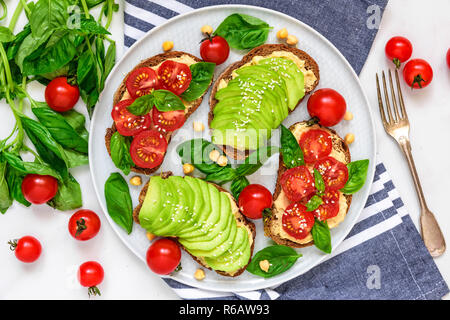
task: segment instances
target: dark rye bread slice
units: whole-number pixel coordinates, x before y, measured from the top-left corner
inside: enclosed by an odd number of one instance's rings
[[[251,249],[250,258],[248,263],[250,263],[253,254],[256,234],[256,229],[254,223],[246,219],[239,210],[239,214],[235,221],[242,223],[251,233],[253,241],[252,242]],[[188,252],[181,244],[177,241],[181,248],[186,252],[198,263],[207,269],[212,270],[219,274],[223,276],[234,277],[238,276],[244,272],[248,264],[235,272],[236,273],[230,274],[222,271],[214,270],[207,265],[202,261]],[[133,211],[133,218],[135,222],[139,224],[139,213],[143,204],[146,194],[148,190],[149,180],[141,191],[138,200],[140,201]],[[161,178],[165,179],[172,175],[171,171],[161,173]],[[224,192],[229,193],[229,192],[218,185],[211,183],[220,191]]]
[[[127,74],[121,84],[117,90],[114,95],[113,101],[113,105],[115,105],[120,101],[127,90],[126,85],[126,80],[129,74],[135,70],[142,67],[154,67],[165,61],[169,59],[179,58],[183,56],[188,56],[197,62],[201,62],[202,60],[195,56],[191,54],[185,52],[179,51],[173,51],[165,53],[159,54],[147,59],[142,61],[132,70]],[[117,131],[114,122],[111,127],[106,130],[105,139],[105,144],[108,151],[109,155],[111,155],[110,144],[111,138],[113,134]],[[132,171],[138,173],[142,174],[149,175],[157,171],[160,166],[151,169],[138,167],[136,166],[131,168]],[[186,119],[198,108],[203,100],[203,96],[193,101],[186,114]],[[170,143],[172,132],[168,132],[166,136],[169,144]],[[208,91],[207,89],[204,94]],[[211,81],[211,85],[213,81]]]
[[[314,73],[317,79],[311,87],[307,90],[305,90],[305,96],[301,99],[299,101],[297,105],[294,109],[289,111],[290,113],[297,108],[303,99],[317,87],[320,77],[319,67],[315,60],[305,52],[299,49],[282,44],[265,44],[253,49],[248,53],[241,60],[230,65],[216,80],[212,88],[209,102],[210,106],[210,111],[208,117],[208,124],[210,125],[214,117],[213,109],[218,102],[215,98],[216,93],[218,90],[218,86],[221,80],[230,81],[232,78],[233,71],[248,63],[256,56],[267,56],[276,51],[282,51],[291,52],[305,62],[305,69],[310,70]],[[230,157],[237,160],[244,160],[251,152],[251,150],[245,150],[245,151],[236,149],[230,146],[218,146]]]
[[[264,232],[266,236],[272,238],[276,243],[291,247],[300,248],[310,246],[315,243],[312,241],[304,244],[300,244],[285,238],[281,237],[275,228],[275,224],[282,225],[277,223],[277,218],[275,214],[275,202],[279,197],[282,191],[280,180],[284,172],[288,170],[286,166],[284,165],[281,153],[280,152],[279,162],[279,166],[277,174],[277,179],[273,197],[274,201],[272,208],[272,216],[264,218]],[[332,137],[333,149],[343,154],[347,163],[351,162],[351,155],[348,146],[342,138],[337,135],[335,130],[316,124],[311,124],[305,121],[294,124],[289,128],[292,132],[296,126],[301,125],[307,126],[311,129],[321,129],[329,132]],[[352,195],[343,195],[347,203],[347,210],[345,213],[346,215],[351,205]]]

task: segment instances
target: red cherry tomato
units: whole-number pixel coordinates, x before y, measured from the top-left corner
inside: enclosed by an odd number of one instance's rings
[[[160,84],[156,72],[152,69],[147,67],[143,67],[135,70],[130,73],[127,78],[126,83],[127,90],[132,97],[135,98],[143,96],[149,94],[153,90],[159,88]]]
[[[42,251],[42,247],[39,241],[35,237],[29,236],[25,236],[17,240],[9,241],[10,246],[11,250],[15,251],[15,255],[17,259],[25,263],[31,263],[37,260],[40,256]]]
[[[390,60],[395,64],[397,68],[400,68],[401,63],[405,62],[411,57],[413,48],[411,42],[407,39],[403,37],[397,36],[392,38],[386,43],[385,49],[386,57]]]
[[[42,204],[47,202],[53,198],[56,194],[58,190],[58,184],[57,179],[51,176],[47,175],[27,174],[22,182],[21,189],[24,196],[26,200],[34,204]]]
[[[342,120],[346,112],[346,102],[344,98],[336,91],[332,89],[328,88],[324,88],[316,91],[309,97],[307,104],[307,108],[309,113],[311,117],[316,117],[319,119],[319,123],[324,126],[329,127],[336,125]]]
[[[409,86],[413,88],[423,88],[429,85],[433,78],[433,72],[432,68],[429,63],[422,59],[412,59],[404,66],[403,73],[404,79]]]
[[[326,157],[316,162],[314,168],[317,169],[322,176],[324,181],[326,190],[338,190],[344,187],[348,179],[348,170],[347,166],[343,163],[331,157]]]
[[[89,297],[92,293],[92,295],[101,295],[99,289],[96,287],[104,280],[104,270],[101,265],[97,262],[93,261],[89,261],[84,263],[79,267],[77,275],[80,283],[83,287],[89,287],[88,291]]]
[[[99,231],[101,226],[101,222],[97,214],[90,210],[82,209],[74,213],[71,217],[68,224],[68,228],[71,235],[76,239],[82,241],[88,240],[96,236]]]
[[[304,159],[306,163],[312,163],[327,156],[331,153],[332,149],[332,142],[331,137],[329,133],[323,130],[317,129],[313,129],[307,131],[303,133],[300,139],[299,144],[304,154]]]
[[[300,240],[305,238],[310,232],[315,222],[314,216],[312,212],[307,212],[305,206],[299,203],[293,203],[288,206],[283,214],[282,219],[282,226],[284,231],[293,237]]]
[[[200,54],[203,60],[207,62],[211,62],[219,65],[226,61],[229,55],[230,49],[229,45],[225,39],[219,36],[215,36],[202,41],[200,48]]]
[[[47,86],[45,90],[45,99],[50,108],[58,112],[62,112],[67,111],[73,108],[77,102],[79,98],[80,94],[78,87],[73,85],[69,84],[66,77],[59,77],[52,80]]]
[[[448,67],[450,68],[450,49],[448,49],[446,57]]]
[[[280,183],[282,188],[286,195],[289,200],[293,202],[297,202],[314,194],[316,190],[314,186],[314,179],[306,166],[298,166],[285,171],[281,177]]]
[[[259,184],[250,184],[244,188],[241,192],[239,196],[238,202],[240,210],[245,216],[251,219],[258,219],[262,217],[262,213],[264,209],[272,207],[273,199],[271,192],[263,186]]]
[[[188,88],[190,83],[192,79],[192,75],[189,66],[183,63],[179,63],[171,60],[165,60],[158,69],[158,80],[160,81],[162,88],[170,91],[176,95],[180,95]]]
[[[144,130],[151,128],[151,118],[149,114],[140,116],[136,116],[128,111],[127,107],[133,103],[134,99],[126,99],[128,100],[123,100],[113,107],[111,115],[115,123],[116,128],[119,133],[124,136],[133,136]]]
[[[149,267],[152,271],[158,274],[162,275],[166,275],[172,272],[176,269],[180,262],[181,258],[181,251],[178,245],[174,241],[169,239],[164,238],[156,241],[151,245],[147,251],[146,256],[146,260]]]
[[[339,212],[339,191],[330,190],[326,191],[322,198],[323,203],[315,210],[313,212],[314,216],[321,221],[329,219],[335,217]]]
[[[145,168],[154,168],[161,164],[164,158],[165,153],[167,149],[168,144],[166,138],[160,133],[156,130],[145,130],[135,136],[132,142],[130,147],[130,151],[131,157],[133,161],[138,167]]]
[[[184,110],[179,110],[163,112],[159,111],[156,107],[153,107],[152,116],[154,124],[156,128],[165,132],[173,131],[183,126],[185,122],[186,118]]]

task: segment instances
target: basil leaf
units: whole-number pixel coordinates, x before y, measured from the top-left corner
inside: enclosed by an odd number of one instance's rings
[[[223,167],[221,170],[213,173],[208,174],[205,178],[205,181],[212,181],[217,183],[220,184],[231,181],[237,177],[237,175],[236,170],[230,167]]]
[[[331,245],[331,237],[329,228],[326,219],[325,221],[321,221],[315,218],[315,222],[311,231],[315,246],[322,251],[329,254],[332,250]]]
[[[7,43],[12,41],[15,40],[15,36],[14,35],[9,28],[2,26],[0,26],[0,43]]]
[[[9,165],[17,171],[23,174],[30,174],[49,175],[54,177],[59,180],[63,180],[60,174],[49,166],[48,165],[34,162],[25,162],[18,156],[9,152],[3,151],[2,155]]]
[[[112,173],[109,177],[105,184],[104,190],[108,213],[115,223],[116,223],[121,227],[129,234],[131,233],[133,224],[133,210],[131,197],[129,192],[129,188],[124,178],[118,173]]]
[[[128,111],[133,114],[139,116],[148,114],[152,109],[154,105],[154,98],[152,94],[149,94],[136,98],[132,104],[127,107]]]
[[[60,0],[56,1],[46,0],[40,0],[36,2],[34,7],[30,16],[30,24],[34,37],[39,38],[44,37],[52,32],[57,29],[64,28],[67,26],[67,22],[69,19],[69,15],[68,8],[71,3],[67,0]]]
[[[154,99],[154,104],[157,109],[162,112],[169,111],[181,110],[185,110],[185,106],[179,97],[170,91],[161,89],[162,90],[157,90],[153,91],[152,95]]]
[[[284,272],[291,268],[302,254],[298,253],[292,248],[286,246],[280,245],[273,245],[265,248],[257,252],[252,259],[246,270],[252,274],[266,278],[269,278],[275,276]],[[264,260],[269,260],[270,266],[267,272],[263,271],[260,267],[259,263]]]
[[[7,163],[6,161],[0,163],[0,211],[3,215],[4,214],[12,204],[13,200],[10,194],[10,193],[6,177]]]
[[[363,186],[366,180],[369,163],[368,159],[360,160],[351,162],[347,164],[348,171],[349,173],[349,177],[345,186],[340,191],[345,194],[353,194],[360,190]]]
[[[246,158],[244,163],[240,165],[236,169],[238,176],[245,176],[250,175],[256,172],[263,165],[266,160],[279,151],[279,147],[268,146],[270,147],[266,147],[260,148],[253,152]]]
[[[68,111],[60,113],[64,118],[67,123],[84,139],[85,139],[87,142],[89,138],[89,134],[85,126],[85,116],[82,114],[72,109]]]
[[[110,142],[111,157],[113,162],[117,168],[121,170],[127,176],[130,172],[132,167],[134,167],[134,164],[131,158],[130,151],[129,152],[131,142],[129,138],[121,135],[116,131],[112,136]]]
[[[7,51],[7,59],[9,60],[13,60],[17,54],[21,45],[25,39],[31,32],[31,27],[27,24],[22,31],[18,33],[15,37],[14,41],[9,44]]]
[[[82,16],[80,20],[80,28],[76,29],[86,34],[106,35],[110,35],[110,32],[107,30],[93,19],[91,18],[88,19],[84,16]]]
[[[235,13],[227,17],[219,26],[214,33],[214,35],[219,35],[226,39],[230,47],[237,49],[250,49],[263,44],[267,41],[268,34],[271,28],[267,23],[255,17],[244,14]]]
[[[303,151],[301,149],[297,140],[290,130],[285,127],[281,124],[281,139],[280,137],[281,153],[283,158],[283,162],[286,167],[290,169],[295,167],[300,166],[305,164],[304,159]]]
[[[70,174],[69,174],[67,178],[63,181],[58,182],[58,190],[54,198],[47,202],[47,204],[57,210],[64,211],[73,210],[82,207],[83,204],[82,201],[81,189],[79,184],[75,178]]]
[[[19,68],[23,71],[23,63],[25,58],[32,59],[39,57],[39,52],[43,51],[43,44],[49,39],[44,37],[42,38],[35,38],[32,33],[25,37],[25,38],[21,44],[14,59]],[[42,50],[37,50],[40,49]]]
[[[215,64],[208,62],[199,62],[191,65],[190,68],[192,79],[188,88],[181,94],[181,98],[182,98],[186,101],[193,101],[201,97],[209,87],[210,84],[214,75]]]
[[[250,184],[248,180],[244,175],[233,180],[230,187],[230,190],[236,200],[238,200],[240,194],[245,187]]]
[[[106,52],[104,66],[103,82],[105,82],[108,76],[113,68],[115,64],[116,56],[116,47],[115,43],[111,43],[108,48]]]
[[[32,111],[39,120],[49,131],[52,137],[63,147],[87,154],[88,152],[88,141],[81,137],[78,133],[66,120],[61,114],[50,109],[46,103],[38,103],[32,104]]]
[[[69,168],[73,168],[89,164],[88,154],[86,153],[82,153],[72,150],[68,149],[64,149],[64,152],[68,161],[68,166]]]
[[[31,203],[26,200],[23,195],[21,188],[22,183],[25,176],[25,174],[22,174],[10,165],[9,166],[8,164],[7,169],[6,177],[9,189],[9,192],[12,198],[27,207],[31,206]]]
[[[87,50],[83,52],[79,58],[77,68],[77,81],[81,96],[86,105],[90,117],[92,115],[93,109],[98,100],[99,96],[99,91],[97,87],[99,80],[101,76],[98,72],[97,67],[97,63],[92,51]]]
[[[314,169],[314,173],[315,185],[316,189],[321,193],[323,193],[325,190],[325,183],[322,176],[318,170],[316,169]]]
[[[317,195],[314,195],[306,204],[306,211],[313,211],[317,209],[322,203],[323,205],[323,201],[321,197]]]

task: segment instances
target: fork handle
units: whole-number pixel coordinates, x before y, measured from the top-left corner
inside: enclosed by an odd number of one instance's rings
[[[445,241],[441,230],[432,212],[428,209],[417,171],[415,165],[411,151],[411,146],[408,138],[403,138],[405,139],[400,138],[399,144],[407,160],[413,179],[416,190],[418,195],[421,208],[420,222],[422,235],[425,245],[433,257],[436,257],[442,254],[445,250]]]

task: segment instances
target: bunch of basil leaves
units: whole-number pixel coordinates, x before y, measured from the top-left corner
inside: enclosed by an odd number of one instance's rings
[[[81,189],[79,184],[68,170],[88,163],[88,133],[85,127],[85,116],[75,110],[59,113],[54,111],[44,102],[35,101],[27,91],[28,82],[37,81],[46,84],[57,76],[66,76],[71,84],[77,84],[90,115],[104,85],[105,80],[115,63],[115,42],[108,37],[113,12],[119,8],[113,0],[57,0],[39,0],[32,2],[21,0],[17,4],[8,26],[0,26],[0,99],[5,99],[10,107],[16,122],[11,134],[0,142],[0,212],[5,213],[14,200],[26,206],[32,205],[23,197],[21,186],[24,177],[28,174],[50,175],[58,179],[58,193],[48,204],[58,210],[71,210],[82,206]],[[24,11],[28,21],[21,31],[14,35],[16,23]],[[96,21],[88,10],[102,4],[100,16]],[[29,102],[35,120],[24,113],[25,101]],[[26,161],[21,157],[24,152],[34,155],[34,161]],[[26,145],[26,136],[34,148]],[[3,10],[7,10],[6,5],[2,2]],[[110,43],[107,50],[104,42]],[[102,25],[105,15],[106,23]]]

